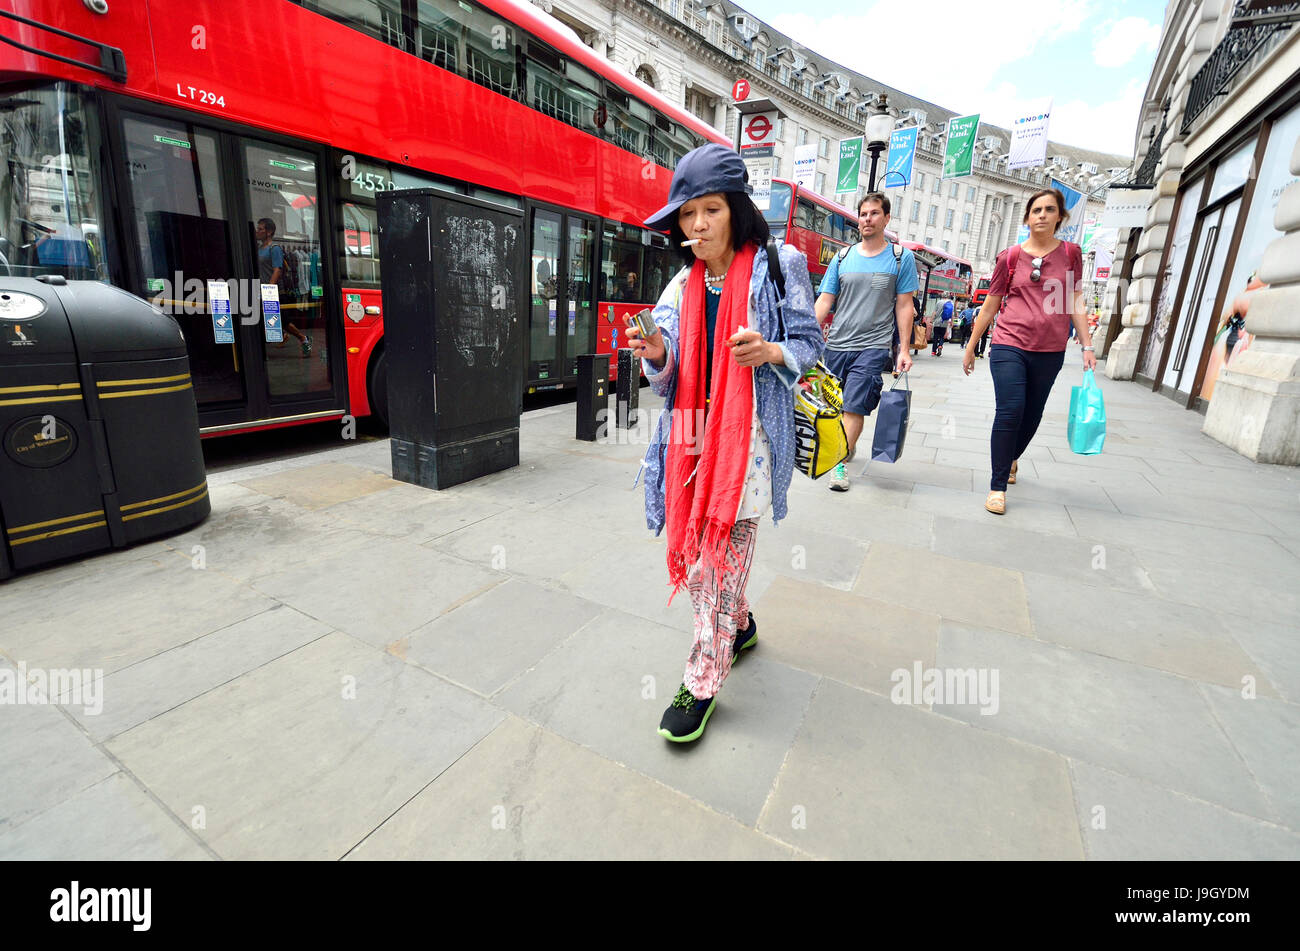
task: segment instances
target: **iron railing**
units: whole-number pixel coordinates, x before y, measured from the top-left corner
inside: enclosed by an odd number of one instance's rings
[[[1181,129],[1182,134],[1187,134],[1195,121],[1216,99],[1229,91],[1234,79],[1252,60],[1258,51],[1277,34],[1290,29],[1291,22],[1266,22],[1232,28],[1193,77]],[[1265,8],[1239,0],[1235,7],[1235,15],[1243,15],[1248,6],[1254,12],[1283,14],[1300,10],[1300,3],[1278,4]]]

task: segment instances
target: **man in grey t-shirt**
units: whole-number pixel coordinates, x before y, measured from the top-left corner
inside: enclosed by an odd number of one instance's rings
[[[897,254],[884,234],[889,221],[890,201],[882,193],[868,193],[859,202],[859,230],[863,240],[832,260],[822,280],[816,306],[817,319],[824,324],[835,315],[823,360],[842,382],[844,391],[844,425],[851,458],[866,419],[879,403],[883,375],[890,362],[895,327],[903,341],[910,342],[913,313],[912,295],[918,288],[915,263],[909,249]],[[829,484],[832,490],[847,491],[849,484],[842,464],[833,473]],[[904,372],[911,368],[912,360],[904,345],[898,360],[898,369]]]

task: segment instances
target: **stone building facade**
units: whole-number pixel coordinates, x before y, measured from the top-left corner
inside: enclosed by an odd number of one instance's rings
[[[1206,415],[1204,432],[1254,460],[1300,465],[1300,179],[1300,4],[1224,3],[1220,0],[1174,0],[1167,8],[1159,51],[1146,93],[1134,160],[1137,167],[1150,169],[1153,183],[1145,226],[1117,249],[1116,262],[1131,259],[1131,272],[1112,289],[1122,308],[1122,328],[1106,356],[1109,377],[1136,380]]]
[[[942,151],[947,120],[957,114],[842,66],[801,45],[728,0],[532,0],[537,5],[575,31],[582,42],[726,134],[735,137],[738,114],[729,95],[735,80],[748,79],[756,95],[772,99],[787,116],[777,124],[776,177],[791,178],[794,148],[807,142],[819,145],[814,190],[833,199],[826,189],[834,185],[839,140],[863,134],[866,118],[882,95],[897,128],[920,124],[914,180],[907,189],[889,188],[893,212],[892,227],[902,238],[945,250],[970,262],[976,277],[990,273],[996,253],[1016,240],[1027,197],[1054,176],[1089,196],[1087,216],[1096,215],[1105,203],[1105,185],[1128,172],[1129,158],[1050,142],[1046,168],[1007,171],[1009,130],[982,123],[973,176],[941,182]],[[865,167],[858,192],[868,187]],[[852,205],[852,195],[838,197]]]

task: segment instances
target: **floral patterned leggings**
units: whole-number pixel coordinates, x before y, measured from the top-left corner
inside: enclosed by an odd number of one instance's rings
[[[741,631],[747,630],[749,605],[744,594],[752,562],[758,523],[758,518],[738,520],[732,529],[726,562],[721,571],[711,570],[700,559],[688,571],[688,588],[694,612],[694,641],[685,670],[684,683],[694,697],[704,699],[716,696],[730,671],[733,660],[733,647],[738,625]]]

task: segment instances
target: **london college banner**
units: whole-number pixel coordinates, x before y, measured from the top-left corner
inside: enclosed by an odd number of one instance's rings
[[[1051,98],[1034,102],[1028,112],[1014,118],[1011,127],[1011,138],[1008,162],[1008,170],[1015,170],[1042,165],[1045,161],[1048,142],[1048,129],[1052,104]]]
[[[818,156],[818,147],[816,143],[811,143],[795,147],[793,159],[793,176],[800,189],[813,189]]]
[[[919,126],[908,127],[891,132],[886,170],[879,184],[880,189],[909,186],[912,176]]]
[[[942,174],[943,179],[971,176],[973,167],[974,147],[977,137],[980,118],[979,114],[968,116],[951,118],[947,124],[947,134]]]

